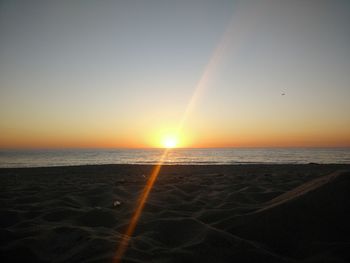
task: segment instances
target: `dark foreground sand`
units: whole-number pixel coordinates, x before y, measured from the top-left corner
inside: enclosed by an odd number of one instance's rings
[[[167,166],[162,168],[161,173],[150,195],[123,262],[350,262],[350,172],[350,166],[340,165],[312,165],[253,165],[231,166]],[[118,243],[135,207],[136,201],[149,176],[152,166],[106,165],[96,166],[17,169],[0,169],[0,262],[112,262]]]

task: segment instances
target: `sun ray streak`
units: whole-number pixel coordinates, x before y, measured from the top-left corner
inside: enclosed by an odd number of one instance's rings
[[[232,45],[237,46],[242,42],[242,36],[241,25],[245,23],[245,26],[252,26],[253,19],[247,20],[244,12],[241,12],[237,19],[233,19],[234,15],[228,24],[228,26],[218,44],[212,54],[202,74],[195,87],[189,102],[186,108],[177,130],[177,135],[180,135],[189,116],[193,110],[200,95],[208,85],[210,80],[213,76],[218,66],[221,62],[225,54]],[[133,234],[148,197],[157,178],[169,151],[167,147],[162,155],[158,163],[154,168],[146,185],[137,203],[135,210],[118,247],[114,258],[114,262],[117,263],[121,262],[122,258],[128,247],[131,237]],[[234,37],[234,43],[232,43],[232,37]],[[258,10],[259,8],[254,9]]]
[[[178,127],[177,134],[181,134],[186,122],[191,114],[200,96],[209,85],[214,76],[217,69],[229,51],[237,51],[239,47],[242,43],[246,36],[246,32],[248,28],[252,28],[256,23],[255,17],[257,17],[257,12],[261,13],[263,5],[259,4],[255,4],[247,9],[243,6],[237,6],[235,13],[231,17],[223,34],[212,54],[201,75],[195,87]]]
[[[160,159],[159,163],[155,166],[147,183],[138,201],[134,212],[126,229],[117,249],[116,253],[114,257],[114,263],[120,263],[128,247],[132,234],[133,234],[146,202],[150,192],[158,176],[165,159],[170,149],[165,149],[163,154]],[[226,32],[213,53],[203,73],[196,86],[192,96],[186,109],[182,119],[179,124],[178,133],[176,134],[180,134],[185,122],[193,108],[201,90],[205,87],[215,68],[220,61],[223,53],[226,49],[228,44],[228,39],[230,32],[226,30]]]
[[[114,259],[114,263],[118,263],[121,262],[123,256],[126,251],[132,235],[136,227],[138,221],[140,217],[151,190],[160,172],[163,163],[167,156],[169,149],[165,149],[162,155],[158,164],[154,167],[150,176],[146,184],[138,201],[134,212],[132,216],[124,234],[120,242],[115,255]]]

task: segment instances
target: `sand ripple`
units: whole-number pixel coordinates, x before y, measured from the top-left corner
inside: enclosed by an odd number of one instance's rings
[[[240,166],[164,166],[150,195],[124,258],[124,262],[350,262],[350,230],[349,226],[350,204],[350,172],[338,172],[343,169],[349,170],[349,166],[331,165],[244,165]],[[136,202],[151,171],[151,166],[106,165],[96,166],[19,169],[0,169],[0,262],[111,262],[119,242],[133,212]]]

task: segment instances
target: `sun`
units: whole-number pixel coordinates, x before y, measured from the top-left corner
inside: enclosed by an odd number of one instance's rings
[[[178,141],[177,137],[173,136],[166,136],[168,137],[164,137],[163,141],[162,139],[162,144],[164,148],[174,148],[178,145]]]

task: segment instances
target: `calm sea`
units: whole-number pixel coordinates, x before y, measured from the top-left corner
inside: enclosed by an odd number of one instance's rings
[[[165,164],[193,164],[197,165],[204,164],[238,164],[261,163],[283,164],[326,163],[337,163],[341,164],[350,163],[350,148],[250,148],[228,148],[214,149],[172,149],[165,160]],[[64,166],[92,164],[154,164],[158,162],[164,150],[162,149],[61,149],[59,150],[0,150],[0,167],[30,167],[53,166]]]

